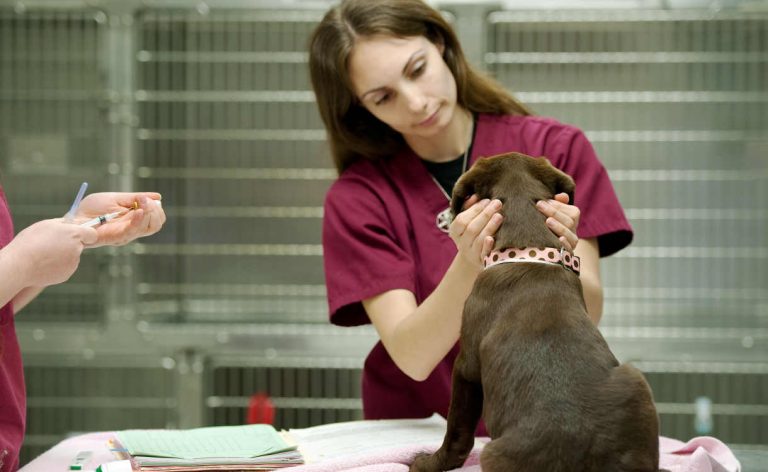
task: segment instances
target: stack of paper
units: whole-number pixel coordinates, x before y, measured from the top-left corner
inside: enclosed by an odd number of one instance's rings
[[[306,428],[289,430],[290,441],[297,443],[302,454],[307,463],[321,463],[326,461],[359,456],[371,456],[388,451],[414,445],[434,445],[435,449],[442,443],[447,426],[447,420],[436,414],[429,418],[414,419],[362,420],[328,424]]]
[[[121,431],[116,434],[119,448],[130,457],[134,470],[150,472],[199,472],[215,470],[266,471],[290,467],[304,462],[295,444],[290,444],[270,425],[260,424],[254,425],[210,427],[186,430],[133,430]]]

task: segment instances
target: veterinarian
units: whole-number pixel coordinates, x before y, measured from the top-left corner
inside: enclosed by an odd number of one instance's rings
[[[380,337],[364,363],[362,389],[365,418],[427,417],[436,412],[446,417],[450,399],[452,367],[457,353],[463,303],[482,268],[482,258],[493,247],[493,235],[501,223],[500,202],[469,198],[462,212],[451,221],[448,208],[452,188],[459,176],[478,159],[510,151],[545,157],[576,181],[575,201],[571,204],[564,193],[536,204],[563,245],[581,258],[581,280],[589,314],[595,324],[600,320],[603,300],[598,258],[612,254],[629,244],[633,235],[607,174],[581,130],[550,118],[538,117],[495,82],[474,70],[468,63],[454,32],[439,12],[419,0],[348,0],[330,9],[313,34],[310,43],[311,80],[339,176],[327,194],[324,208],[323,245],[327,293],[332,323],[343,326],[373,323]]]
[[[0,307],[0,409],[0,472],[17,470],[20,450],[24,434],[26,418],[26,396],[21,355],[14,325],[14,316],[37,296],[44,287],[67,281],[78,267],[83,248],[107,245],[121,245],[137,238],[153,234],[161,228],[166,218],[161,206],[150,200],[159,200],[160,195],[155,193],[95,193],[83,199],[70,222],[63,219],[49,219],[32,224],[14,237],[13,225],[5,194],[0,186]],[[97,227],[81,227],[78,223],[132,206],[136,201],[139,206],[119,218]]]

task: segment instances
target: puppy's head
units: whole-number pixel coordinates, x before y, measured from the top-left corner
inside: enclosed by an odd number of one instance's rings
[[[497,243],[533,244],[541,224],[546,218],[534,207],[537,201],[550,199],[556,194],[565,192],[573,203],[575,184],[571,177],[552,166],[546,158],[535,158],[518,153],[509,153],[478,160],[474,166],[460,178],[454,188],[451,203],[451,209],[454,216],[461,212],[466,199],[475,194],[481,199],[499,199],[502,203],[502,212],[505,218],[505,222],[497,233]],[[548,229],[547,234],[552,237],[546,241],[554,245],[551,239],[558,240]],[[510,227],[521,227],[512,232]],[[544,243],[539,236],[537,244]],[[529,227],[524,227],[527,222]]]

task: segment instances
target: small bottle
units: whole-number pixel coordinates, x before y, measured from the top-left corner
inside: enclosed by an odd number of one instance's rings
[[[696,397],[695,404],[695,413],[694,428],[696,433],[700,435],[708,435],[712,433],[713,429],[712,406],[712,402],[710,398],[705,396]]]

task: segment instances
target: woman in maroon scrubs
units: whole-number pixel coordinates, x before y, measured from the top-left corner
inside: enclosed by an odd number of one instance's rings
[[[436,412],[446,417],[450,399],[451,371],[458,349],[462,307],[482,266],[482,258],[493,246],[493,235],[501,223],[500,202],[468,200],[463,211],[451,223],[447,213],[450,193],[459,175],[480,158],[512,151],[548,158],[553,165],[574,177],[577,195],[571,205],[563,194],[537,204],[552,231],[581,258],[581,279],[589,315],[597,324],[603,311],[599,258],[614,253],[629,244],[633,235],[606,172],[581,130],[549,118],[535,116],[495,82],[471,69],[451,28],[439,13],[419,0],[348,0],[331,9],[314,31],[310,44],[310,73],[319,109],[328,133],[333,158],[340,175],[327,193],[324,210],[323,244],[326,281],[331,322],[344,326],[373,323],[380,337],[364,363],[363,400],[365,418],[427,417]]]

